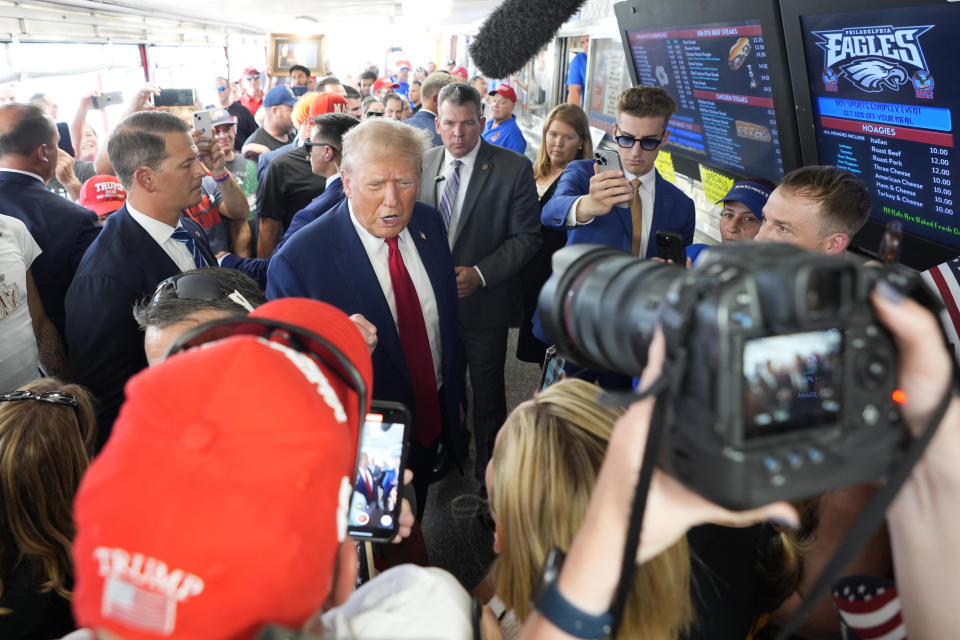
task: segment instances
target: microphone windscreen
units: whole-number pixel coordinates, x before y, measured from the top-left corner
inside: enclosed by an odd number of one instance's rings
[[[584,4],[585,0],[505,0],[484,22],[470,47],[470,53],[475,65],[489,78],[506,78],[516,72],[546,44],[551,40],[563,24]]]

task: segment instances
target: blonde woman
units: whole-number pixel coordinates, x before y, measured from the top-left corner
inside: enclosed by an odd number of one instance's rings
[[[499,433],[486,477],[491,513],[495,524],[494,549],[499,555],[492,572],[495,594],[520,624],[529,616],[534,587],[549,550],[554,546],[568,550],[583,519],[619,411],[599,406],[596,401],[597,387],[580,380],[569,379],[552,386],[514,410]],[[691,626],[693,612],[690,596],[690,561],[686,542],[682,538],[638,569],[618,638],[676,639]],[[510,622],[503,625],[504,639],[513,637]]]

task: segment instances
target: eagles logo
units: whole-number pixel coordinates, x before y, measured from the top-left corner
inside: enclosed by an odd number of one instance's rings
[[[875,93],[887,89],[895,91],[908,82],[908,73],[903,67],[877,58],[862,58],[854,61],[840,67],[849,81],[857,87],[866,92]]]

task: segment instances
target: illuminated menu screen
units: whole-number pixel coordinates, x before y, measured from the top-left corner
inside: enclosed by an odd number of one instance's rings
[[[899,8],[859,13],[805,16],[801,20],[820,162],[848,169],[867,184],[873,199],[872,217],[880,223],[901,220],[904,230],[947,245],[960,246],[960,227],[953,195],[953,170],[959,160],[954,137],[952,110],[960,105],[958,58],[960,30],[960,11],[948,6]]]
[[[692,156],[705,163],[748,177],[761,177],[776,181],[783,178],[783,166],[776,122],[769,66],[759,20],[733,23],[669,28],[652,31],[629,31],[627,35],[638,79],[643,84],[663,87],[676,100],[678,108],[669,124],[669,148]]]

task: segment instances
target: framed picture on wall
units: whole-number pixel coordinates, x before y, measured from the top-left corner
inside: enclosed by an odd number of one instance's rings
[[[305,66],[310,69],[312,76],[325,75],[324,62],[324,35],[303,36],[292,34],[271,34],[269,44],[269,73],[275,75],[286,75],[292,65],[298,64]]]

